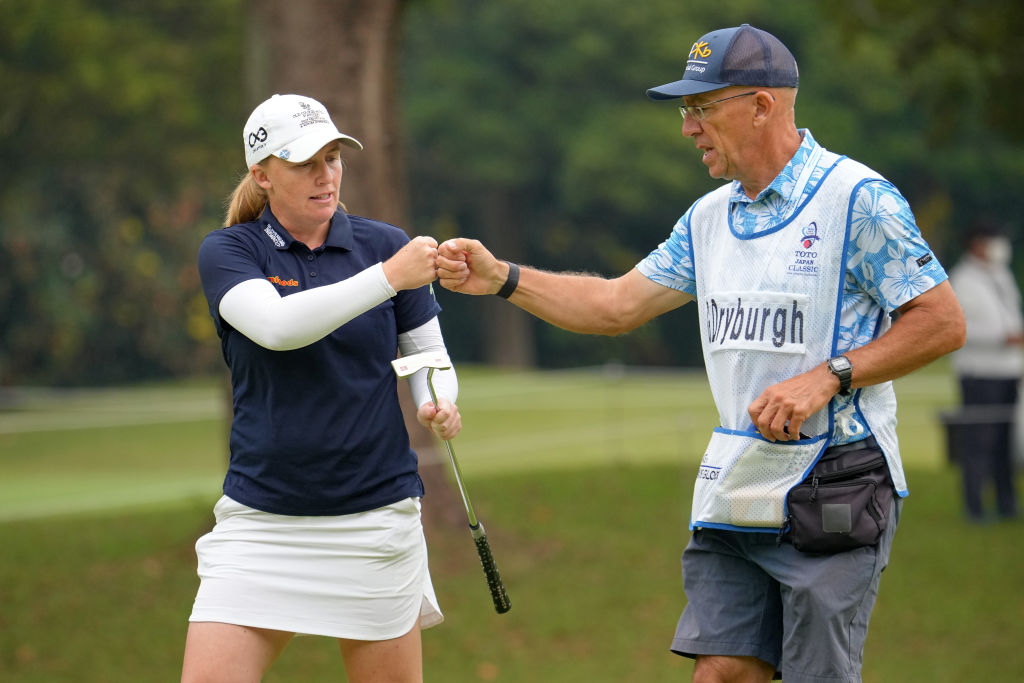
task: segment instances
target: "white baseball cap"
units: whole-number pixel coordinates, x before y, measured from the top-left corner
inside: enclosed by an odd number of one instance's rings
[[[354,138],[338,131],[325,106],[316,100],[308,97],[292,94],[281,95],[276,94],[255,108],[244,126],[243,135],[246,163],[249,168],[272,155],[296,163],[309,159],[325,145],[334,140],[359,150],[363,149],[362,144]]]

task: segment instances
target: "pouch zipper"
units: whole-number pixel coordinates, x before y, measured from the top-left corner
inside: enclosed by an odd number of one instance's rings
[[[831,473],[826,475],[821,475],[813,474],[811,482],[812,491],[808,502],[815,502],[819,483],[826,483],[838,479],[846,478],[857,475],[861,473],[873,470],[885,464],[884,456],[880,458],[853,468]]]
[[[812,481],[830,481],[834,479],[846,477],[875,469],[885,464],[885,459],[881,456],[874,460],[856,467],[824,475],[814,475]]]
[[[814,502],[819,484],[873,470],[886,463],[884,456],[877,458],[877,459],[856,467],[849,469],[824,475],[812,474],[811,485],[811,494],[808,502]],[[788,515],[780,527],[776,542],[777,545],[781,545],[792,516]]]

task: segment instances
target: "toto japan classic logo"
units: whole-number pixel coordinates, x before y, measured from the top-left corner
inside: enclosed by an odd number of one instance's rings
[[[821,270],[817,262],[819,254],[814,245],[822,239],[817,232],[817,223],[812,221],[801,229],[801,234],[799,240],[799,246],[794,250],[791,262],[787,266],[787,275],[817,276]]]
[[[817,229],[816,222],[812,222],[802,229],[801,245],[804,249],[808,249],[812,247],[814,243],[820,239],[817,233]]]

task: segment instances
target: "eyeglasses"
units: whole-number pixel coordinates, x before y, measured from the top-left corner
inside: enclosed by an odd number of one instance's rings
[[[757,90],[748,92],[716,100],[699,105],[692,105],[688,106],[684,105],[679,107],[680,113],[684,120],[691,116],[701,121],[705,120],[707,108],[718,103],[733,99],[756,94]]]

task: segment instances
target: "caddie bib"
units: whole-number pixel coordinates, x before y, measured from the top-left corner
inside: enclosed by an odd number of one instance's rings
[[[694,209],[689,222],[704,360],[720,421],[707,447],[695,483],[690,526],[725,528],[746,531],[777,531],[784,523],[786,493],[803,480],[829,444],[833,426],[832,404],[807,418],[799,439],[774,443],[762,437],[753,426],[747,408],[767,387],[809,370],[834,355],[845,274],[851,191],[873,171],[818,147],[806,164],[792,196],[800,198],[815,169],[825,171],[799,205],[791,209],[788,217],[759,232],[743,235],[732,226],[729,215],[729,185],[708,194]]]

